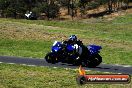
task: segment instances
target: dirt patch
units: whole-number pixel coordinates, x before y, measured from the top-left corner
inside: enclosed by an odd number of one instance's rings
[[[48,30],[52,29],[56,30],[57,28],[57,30],[61,28],[59,28],[50,26],[34,25],[35,24],[29,25],[20,24],[22,25],[19,24],[11,23],[6,24],[8,23],[6,23],[2,25],[1,23],[0,30],[0,38],[5,39],[3,38],[14,39],[20,40],[24,39],[29,40],[35,40],[33,39],[38,40],[49,40],[62,39],[66,37],[65,35],[61,34],[48,32]]]
[[[69,15],[68,14],[67,9],[62,8],[60,11],[61,14],[60,15],[59,20],[78,20],[85,19],[96,18],[100,18],[108,20],[108,21],[111,20],[115,19],[117,17],[122,16],[128,14],[132,14],[132,8],[127,8],[129,9],[124,10],[120,8],[120,10],[118,11],[112,12],[114,13],[109,13],[107,9],[108,9],[107,5],[103,5],[99,7],[94,9],[88,10],[86,11],[84,15],[81,15],[79,8],[77,11],[77,15],[74,17],[73,18]],[[128,4],[131,5],[128,7],[131,7],[132,5],[132,3]]]

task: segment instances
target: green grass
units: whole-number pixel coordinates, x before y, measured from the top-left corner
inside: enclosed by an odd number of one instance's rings
[[[132,48],[131,50],[132,44],[132,26],[130,23],[132,20],[132,15],[127,15],[125,16],[116,18],[115,20],[107,22],[97,22],[91,23],[89,22],[87,23],[83,21],[56,21],[51,21],[37,20],[35,21],[19,19],[0,19],[0,55],[20,56],[25,57],[43,58],[44,57],[46,53],[50,51],[50,47],[55,40],[61,41],[67,39],[68,36],[72,34],[76,34],[77,35],[79,39],[83,41],[85,45],[90,44],[94,44],[101,45],[103,48],[101,52],[101,56],[103,57],[103,63],[116,64],[127,64],[132,65],[132,59],[131,61],[132,53]]]
[[[127,24],[131,24],[132,23],[131,18],[132,20],[132,14],[129,14],[129,15],[116,18],[113,23],[118,23]]]
[[[78,70],[65,69],[61,68],[57,68],[41,67],[32,67],[20,65],[1,64],[0,64],[0,88],[131,88],[132,86],[132,82],[128,84],[88,84],[80,86],[76,83],[76,78],[78,74]],[[90,74],[106,74],[104,73],[92,71],[88,71],[85,73]]]
[[[1,49],[0,47],[1,55],[16,56],[31,57],[35,58],[37,57],[41,57],[39,56],[43,57],[46,53],[47,52],[49,51],[50,45],[53,43],[51,42],[35,41],[31,40],[33,41],[21,41],[5,39],[1,39],[0,43]]]
[[[90,44],[94,44],[101,45],[103,48],[100,53],[103,58],[103,63],[114,64],[127,64],[132,65],[132,59],[131,61],[132,53],[132,24],[131,26],[132,19],[132,15],[125,15],[127,16],[120,17],[108,22],[100,21],[90,23],[90,22],[79,21],[73,22],[75,21],[46,21],[40,20],[34,21],[19,19],[4,19],[0,18],[0,55],[19,56],[23,57],[44,58],[45,54],[50,51],[50,48],[55,40],[61,41],[62,40],[67,39],[68,36],[72,34],[76,34],[80,40],[81,39],[84,43],[85,45]],[[55,88],[132,88],[132,82],[129,84],[88,84],[81,86],[77,85],[75,79],[78,73],[77,71],[73,70],[60,68],[38,67],[33,67],[18,65],[0,64],[0,65],[0,88]],[[91,74],[103,74],[105,73],[93,71],[89,71],[86,73]]]

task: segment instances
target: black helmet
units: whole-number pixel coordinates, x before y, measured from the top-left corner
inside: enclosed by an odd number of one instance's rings
[[[73,41],[77,41],[77,37],[75,35],[71,35],[69,38],[69,40]]]

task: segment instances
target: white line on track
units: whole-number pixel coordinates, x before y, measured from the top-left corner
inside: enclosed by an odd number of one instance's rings
[[[126,66],[122,66],[125,67],[132,67],[129,65],[124,65]]]
[[[26,64],[22,64],[20,65],[29,66]]]
[[[109,72],[103,72],[106,73],[111,73]]]
[[[28,66],[32,66],[32,67],[37,65],[25,65]]]
[[[54,67],[52,68],[56,68],[58,67]]]
[[[7,63],[10,64],[16,64],[14,63]]]
[[[128,67],[132,67],[132,65],[124,65],[116,64],[112,64],[112,66],[117,66]],[[102,63],[105,64],[107,63]],[[108,63],[108,65],[109,65],[109,64]]]

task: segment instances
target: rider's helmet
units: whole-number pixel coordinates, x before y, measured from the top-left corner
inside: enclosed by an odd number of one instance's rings
[[[70,41],[75,42],[77,41],[77,39],[76,35],[71,35],[69,38]]]

